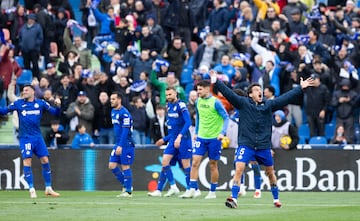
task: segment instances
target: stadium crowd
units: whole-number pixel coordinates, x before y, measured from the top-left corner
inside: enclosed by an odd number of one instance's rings
[[[133,136],[136,144],[150,144],[167,134],[163,110],[166,103],[165,91],[167,87],[175,87],[180,99],[187,102],[194,130],[195,118],[196,83],[203,79],[209,79],[209,70],[213,69],[221,74],[221,79],[230,89],[246,91],[250,83],[259,83],[264,89],[264,98],[271,99],[299,86],[300,78],[306,79],[312,77],[316,82],[315,87],[307,88],[302,96],[282,110],[281,121],[290,123],[298,131],[300,138],[295,142],[307,143],[311,137],[320,136],[326,137],[328,143],[360,143],[359,130],[359,97],[360,12],[355,1],[269,0],[122,0],[80,0],[80,9],[74,9],[68,0],[25,1],[24,5],[17,4],[18,1],[2,1],[1,2],[0,35],[0,79],[3,105],[21,95],[18,88],[30,82],[36,89],[35,96],[51,103],[58,97],[61,101],[61,117],[43,114],[41,129],[48,146],[77,143],[74,147],[82,144],[112,144],[114,140],[110,112],[111,108],[109,97],[114,90],[126,95],[122,101],[133,117]],[[232,105],[218,91],[212,90],[213,94],[221,101],[235,124],[239,119]],[[231,141],[224,146],[237,147],[237,138],[233,124],[229,123],[227,135]],[[308,126],[309,136],[302,136],[300,128]],[[81,12],[81,22],[74,19],[77,10]],[[335,125],[328,136],[326,128],[330,125]],[[94,57],[99,61],[101,67],[94,67]],[[64,139],[54,140],[58,131]]]

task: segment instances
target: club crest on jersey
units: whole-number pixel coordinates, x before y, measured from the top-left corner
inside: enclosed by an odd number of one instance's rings
[[[35,103],[34,106],[35,108],[39,108],[39,104],[37,103]]]

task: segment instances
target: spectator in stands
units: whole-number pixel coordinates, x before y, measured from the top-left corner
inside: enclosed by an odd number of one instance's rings
[[[100,72],[100,75],[99,80],[95,87],[96,87],[97,94],[100,94],[100,92],[105,92],[110,96],[113,91],[118,91],[119,89],[119,85],[114,82],[105,72]]]
[[[49,90],[52,91],[52,88],[50,86],[49,80],[44,76],[40,78],[40,82],[38,79],[33,79],[32,84],[35,90],[35,97],[41,99],[45,98],[44,97],[45,91]]]
[[[226,6],[226,2],[223,0],[213,0],[214,8],[210,13],[209,17],[208,18],[208,24],[210,32],[212,32],[214,36],[214,39],[215,45],[221,44],[218,42],[222,40],[224,43],[226,39],[227,30],[229,23],[228,14],[228,10]]]
[[[90,137],[93,133],[93,128],[92,123],[94,118],[94,114],[95,110],[89,99],[84,91],[79,91],[77,95],[77,97],[76,101],[72,102],[69,106],[66,111],[66,116],[70,121],[70,129],[69,133],[70,139],[71,141],[75,134],[75,132],[76,126],[79,124],[84,125],[90,135]]]
[[[42,119],[41,117],[40,124],[40,128],[42,136],[45,138],[47,133],[50,131],[51,127],[51,121],[55,120],[59,120],[59,117],[57,116],[51,115],[51,114],[47,112],[43,112]],[[51,105],[54,105],[54,101],[55,99],[50,89],[46,89],[43,94],[43,98],[40,99],[43,99]]]
[[[308,28],[304,23],[302,20],[302,15],[300,9],[296,8],[294,8],[291,12],[291,20],[289,23],[289,28],[290,30],[289,35],[296,34],[300,35],[304,35],[308,33]]]
[[[86,132],[87,130],[87,128],[82,124],[78,124],[76,127],[76,132],[77,132],[71,143],[71,148],[74,149],[79,149],[86,145],[87,146],[94,147],[95,145],[93,140],[90,134]]]
[[[318,36],[319,36],[318,32],[314,29],[313,29],[308,32],[309,37],[309,41],[306,45],[307,48],[315,55],[319,55],[322,59],[322,60],[325,64],[329,64],[330,60],[330,55],[328,51],[318,40]]]
[[[136,20],[138,25],[142,26],[146,24],[147,17],[146,13],[147,13],[146,9],[142,0],[136,0],[134,4],[135,6],[135,8],[132,14]]]
[[[214,66],[217,59],[217,49],[215,46],[214,41],[214,37],[212,33],[208,33],[206,36],[205,41],[200,45],[199,46],[195,52],[194,57],[194,65],[193,63],[194,69],[197,69],[203,65],[205,65],[209,68],[213,67]]]
[[[60,85],[57,89],[55,93],[55,97],[60,99],[62,104],[61,107],[60,122],[64,127],[65,131],[68,131],[69,127],[69,120],[66,116],[66,111],[71,103],[75,101],[77,97],[78,89],[71,83],[70,82],[69,76],[64,74],[60,78]]]
[[[18,4],[14,13],[14,19],[11,26],[9,30],[10,32],[10,38],[12,43],[15,47],[15,55],[19,55],[19,36],[21,28],[26,24],[25,11],[24,5]]]
[[[280,13],[280,8],[277,2],[278,1],[270,0],[265,0],[267,1],[261,0],[253,0],[254,3],[258,9],[258,14],[257,16],[261,19],[267,19],[270,15],[270,20],[271,20],[273,15],[276,15]],[[274,11],[269,11],[272,10]]]
[[[231,83],[231,78],[232,80],[235,75],[235,68],[231,65],[230,60],[230,56],[226,54],[224,54],[221,58],[221,64],[216,65],[214,68],[215,71],[224,73],[228,78],[229,80],[230,85]]]
[[[296,147],[299,141],[298,131],[296,127],[289,122],[287,120],[285,114],[282,110],[278,110],[273,113],[274,119],[272,127],[272,133],[271,137],[272,149],[276,149],[281,148],[285,150],[289,150],[296,149]],[[285,136],[289,137],[291,141],[292,142],[284,142],[286,138]]]
[[[255,26],[255,21],[253,13],[251,8],[249,7],[247,7],[243,9],[241,13],[240,18],[237,19],[236,24],[236,28],[239,32],[240,36],[241,34],[242,39],[244,39],[246,35],[250,35],[252,31],[254,31],[256,27]],[[269,30],[268,28],[267,31]]]
[[[166,115],[166,111],[165,107],[158,105],[156,107],[156,115],[154,118],[150,119],[149,128],[150,126],[150,134],[151,142],[153,143],[166,136],[167,136],[168,132],[167,119]]]
[[[183,70],[183,68],[184,62],[188,61],[189,55],[189,53],[186,48],[183,44],[181,39],[179,36],[175,36],[172,41],[170,45],[162,52],[162,56],[169,61],[169,72],[174,72],[177,79],[181,80],[181,74]]]
[[[165,106],[166,104],[166,97],[165,92],[167,87],[175,87],[176,89],[180,100],[185,101],[186,99],[184,90],[180,85],[179,80],[175,78],[175,73],[171,72],[169,72],[166,78],[166,81],[164,82],[158,80],[156,74],[156,65],[154,61],[153,65],[153,69],[151,72],[150,77],[150,81],[153,86],[159,91],[160,95],[160,105]]]
[[[129,50],[125,53],[124,57],[124,61],[129,63],[132,68],[131,78],[134,80],[132,81],[136,81],[140,80],[140,73],[143,72],[150,73],[152,66],[153,60],[150,56],[150,50],[142,50],[139,58],[131,54],[131,52],[129,52]],[[129,47],[128,50],[129,49],[133,46],[129,46]]]
[[[99,103],[96,107],[95,112],[94,133],[98,138],[100,144],[114,144],[115,140],[114,139],[114,134],[112,122],[111,117],[111,107],[108,93],[104,91],[101,91],[99,95]]]
[[[336,123],[337,127],[342,125],[345,130],[344,135],[348,143],[353,143],[354,139],[354,127],[355,119],[354,114],[356,102],[358,96],[356,92],[350,88],[351,84],[350,80],[343,78],[339,84],[339,89],[334,92],[332,97],[331,104],[335,108],[336,114]]]
[[[112,73],[111,66],[112,66],[111,64],[115,62],[121,56],[116,56],[119,54],[116,54],[116,48],[114,45],[110,44],[109,44],[101,50],[95,53],[100,63],[101,67],[101,71],[102,71],[106,73],[110,76],[111,74]],[[117,73],[115,72],[113,72],[113,73]]]
[[[136,96],[132,98],[132,102],[129,104],[124,104],[124,106],[128,109],[130,113],[133,118],[133,128],[132,132],[135,145],[136,144],[138,144],[143,145],[148,143],[147,140],[147,136],[149,125],[149,120],[147,117],[145,109],[145,105],[142,101],[140,97]]]
[[[83,91],[85,92],[90,101],[93,106],[97,106],[98,102],[98,99],[99,95],[97,91],[96,92],[96,88],[94,80],[94,73],[90,70],[83,70],[81,74],[79,79],[77,80],[76,85],[78,89],[78,90]]]
[[[91,7],[91,9],[96,19],[96,20],[100,25],[99,35],[113,35],[114,29],[115,29],[114,18],[114,10],[113,6],[109,5],[106,8],[106,14],[99,11],[99,9]]]
[[[129,29],[128,21],[127,20],[123,18],[124,19],[121,19],[119,23],[115,28],[115,35],[114,37],[116,42],[119,43],[119,49],[116,51],[121,55],[123,55],[127,49],[127,48],[130,44],[132,40],[132,33]]]
[[[74,76],[74,72],[73,69],[76,63],[78,63],[79,58],[79,54],[78,54],[74,51],[68,51],[67,54],[66,53],[64,57],[62,53],[60,53],[60,61],[58,66],[58,70],[63,74],[68,75],[73,77]]]
[[[16,78],[20,76],[22,72],[22,68],[19,65],[14,59],[14,49],[11,49],[9,45],[4,45],[4,44],[0,46],[0,58],[1,56],[0,63],[0,77],[3,82],[3,87],[4,93],[2,94],[4,99],[6,99],[7,95],[6,91],[7,91],[9,85],[12,79],[12,78]]]
[[[60,77],[57,72],[56,66],[52,63],[48,63],[46,67],[45,73],[44,75],[48,80],[50,84],[50,88],[51,87],[53,92],[55,92],[60,85]]]
[[[142,26],[147,26],[149,29],[150,33],[159,37],[162,42],[164,42],[166,41],[165,36],[165,34],[161,25],[157,24],[155,18],[156,20],[156,16],[151,14],[148,14],[146,17],[145,25],[144,23]]]
[[[63,39],[64,31],[67,25],[68,17],[66,13],[64,8],[60,7],[56,12],[56,16],[53,22],[54,22],[56,32],[55,33],[54,41],[56,42],[58,50],[61,52],[64,52],[65,47]]]
[[[334,133],[334,135],[330,142],[330,144],[334,144],[345,145],[350,142],[348,142],[344,132],[345,132],[344,126],[342,125],[338,125],[335,130]]]
[[[308,8],[302,1],[298,0],[288,0],[288,2],[284,8],[282,10],[282,14],[283,14],[290,20],[288,21],[292,21],[291,12],[297,9],[301,12],[299,13],[302,14],[308,10]]]
[[[262,85],[264,88],[271,85],[275,90],[275,96],[279,96],[280,94],[280,70],[278,66],[275,66],[274,62],[270,60],[266,62],[264,75],[262,76],[261,80]]]
[[[188,110],[192,121],[192,125],[195,126],[195,119],[191,116],[195,116],[193,115],[196,114],[196,101],[198,97],[197,91],[195,90],[191,90],[189,93],[187,105]]]
[[[325,114],[331,98],[328,90],[326,86],[320,82],[320,76],[317,74],[312,74],[311,76],[314,80],[314,86],[306,88],[304,92],[304,98],[305,112],[307,117],[307,121],[309,125],[310,133],[310,137],[319,136],[325,136]]]
[[[149,50],[152,57],[155,57],[160,54],[160,53],[164,46],[164,44],[161,40],[160,37],[155,34],[150,33],[149,27],[147,26],[143,26],[142,29],[142,37],[140,41],[142,51],[143,50]]]
[[[70,35],[70,29],[72,25],[73,20],[69,20],[67,23],[67,26],[64,31],[63,37],[64,47],[64,54],[65,54],[69,51],[73,51],[77,53],[79,56],[79,60],[78,62],[82,65],[84,69],[89,69],[92,67],[91,56],[91,52],[87,47],[86,42],[84,42],[79,34],[73,34],[73,36]],[[71,38],[71,36],[73,38],[73,42]]]
[[[24,68],[32,71],[33,76],[39,79],[40,73],[38,63],[40,53],[40,49],[43,41],[43,34],[41,26],[36,22],[36,14],[29,14],[27,17],[27,23],[20,29],[19,38],[19,46],[22,56],[24,60]]]
[[[275,97],[275,88],[273,86],[269,85],[267,86],[265,86],[263,91],[264,95],[264,97],[268,100],[274,99]]]
[[[54,148],[58,148],[58,145],[64,145],[68,142],[69,138],[68,134],[65,132],[63,126],[61,125],[59,120],[52,120],[51,123],[51,128],[48,132],[45,137],[45,142],[47,146],[47,147]]]

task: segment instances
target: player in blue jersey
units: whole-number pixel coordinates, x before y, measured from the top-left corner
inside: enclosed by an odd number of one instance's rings
[[[198,184],[197,180],[199,175],[199,167],[203,156],[207,153],[209,158],[210,174],[210,190],[205,199],[213,199],[217,197],[215,193],[218,182],[219,175],[218,166],[218,161],[221,155],[221,139],[225,136],[229,121],[228,115],[223,105],[218,99],[211,95],[210,88],[210,81],[203,80],[197,84],[197,90],[199,97],[196,102],[196,120],[195,135],[194,137],[195,141],[193,150],[191,174],[190,175],[190,189],[183,194],[181,198],[194,198],[199,195],[195,192],[198,188]]]
[[[191,122],[190,115],[185,102],[178,100],[176,88],[172,87],[168,87],[165,92],[167,102],[167,115],[168,135],[165,137],[158,140],[155,144],[158,146],[168,143],[163,155],[162,162],[162,170],[158,182],[157,190],[148,193],[149,196],[153,196],[160,197],[164,185],[167,179],[171,187],[165,195],[167,197],[177,194],[180,192],[175,182],[171,169],[171,161],[176,157],[180,160],[186,176],[187,189],[189,188],[190,172],[191,168],[190,165],[190,161],[192,154],[192,148],[191,135],[189,129]]]
[[[239,122],[239,128],[241,128],[241,132],[238,137],[238,145],[235,158],[235,173],[233,179],[233,183],[231,197],[226,199],[225,205],[230,208],[236,208],[238,195],[240,188],[240,179],[247,163],[255,157],[256,161],[265,166],[265,170],[270,182],[274,206],[280,208],[282,205],[279,199],[279,191],[277,185],[277,179],[274,171],[273,158],[271,152],[271,136],[273,113],[272,115],[273,110],[280,109],[295,99],[299,98],[303,94],[302,90],[310,86],[314,86],[314,80],[310,78],[304,80],[301,78],[299,87],[287,92],[272,100],[263,100],[263,92],[260,84],[255,83],[250,85],[247,92],[248,97],[239,96],[224,84],[217,80],[217,73],[214,71],[210,71],[211,81],[214,85],[214,88],[219,90],[223,95],[234,107],[240,111],[241,119]]]
[[[133,123],[132,117],[128,110],[121,105],[122,97],[121,92],[113,92],[110,97],[111,106],[112,108],[111,115],[115,138],[115,145],[110,155],[109,160],[109,168],[115,176],[119,182],[123,185],[124,189],[122,193],[117,197],[132,197],[132,172],[130,166],[133,164],[135,151],[134,150],[134,144],[131,131]],[[120,165],[121,169],[117,166]]]
[[[23,87],[22,94],[22,98],[15,101],[7,107],[0,109],[0,115],[6,115],[8,112],[17,111],[19,120],[19,140],[23,163],[23,167],[24,177],[29,186],[30,198],[38,198],[34,186],[32,168],[32,155],[35,154],[40,160],[42,167],[42,173],[45,183],[45,195],[56,197],[61,195],[52,189],[51,169],[48,156],[50,156],[40,130],[40,122],[43,112],[47,111],[54,115],[60,115],[60,108],[61,102],[58,98],[54,101],[55,107],[50,106],[50,104],[41,99],[35,99],[35,91],[32,85],[27,85]]]

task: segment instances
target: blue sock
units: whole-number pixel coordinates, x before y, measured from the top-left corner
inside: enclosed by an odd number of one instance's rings
[[[111,169],[111,171],[115,176],[119,182],[123,185],[124,185],[124,176],[122,172],[119,167],[115,167],[117,168]]]
[[[132,172],[130,168],[128,169],[123,171],[124,181],[124,186],[126,190],[126,192],[130,193],[132,192],[131,188],[132,190]]]
[[[241,177],[241,184],[244,184],[245,174],[243,173]]]
[[[42,164],[42,174],[45,182],[45,186],[48,187],[52,186],[51,185],[51,173],[50,164],[48,163],[44,163],[46,164]]]
[[[197,180],[191,180],[190,178],[190,188],[192,188],[196,190],[198,189],[198,185]]]
[[[163,170],[165,175],[167,179],[170,184],[171,185],[175,184],[174,178],[173,175],[171,168],[171,167],[172,166],[168,165],[164,167],[163,166]]]
[[[186,189],[189,189],[190,187],[190,175],[191,167],[187,167],[189,168],[184,168],[184,170],[186,178],[186,182],[187,186]]]
[[[33,188],[34,187],[33,183],[33,179],[32,168],[28,166],[23,166],[24,177],[29,186],[29,188]]]
[[[216,183],[210,183],[210,190],[211,192],[215,192],[216,190],[216,188],[218,184]]]
[[[240,186],[236,185],[233,185],[232,190],[232,198],[237,199],[238,198],[238,194],[240,190]]]
[[[166,180],[166,176],[164,172],[162,171],[161,170],[160,175],[158,181],[157,190],[161,191],[163,190],[163,186],[165,185]]]
[[[260,166],[258,164],[254,164],[253,163],[252,168],[254,172],[254,175],[255,189],[261,189],[261,179]]]
[[[273,197],[274,200],[278,200],[279,198],[279,192],[278,188],[276,184],[272,184],[271,186],[271,190]]]

